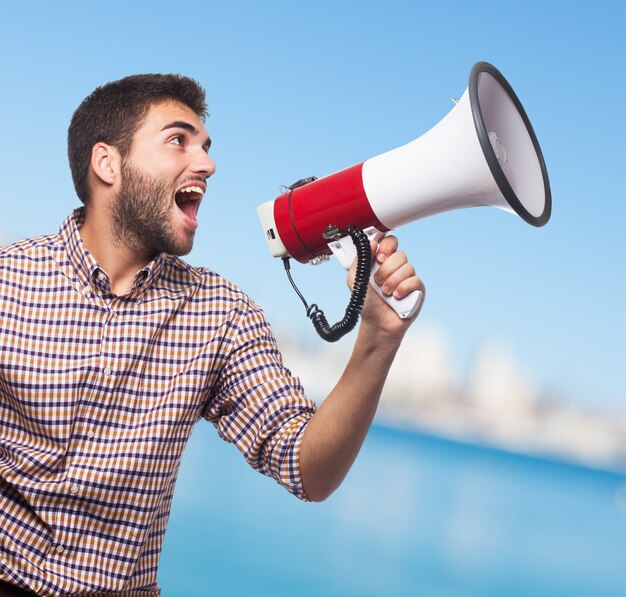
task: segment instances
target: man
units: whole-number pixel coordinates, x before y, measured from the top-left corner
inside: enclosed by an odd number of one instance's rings
[[[193,80],[176,75],[135,75],[100,87],[82,102],[71,120],[67,150],[77,195],[85,205],[66,218],[58,234],[24,240],[0,250],[0,594],[159,596],[156,573],[180,458],[192,428],[201,417],[213,422],[224,439],[234,443],[254,468],[274,478],[301,499],[323,500],[340,484],[354,460],[371,423],[387,372],[410,322],[399,319],[375,293],[368,293],[354,352],[339,382],[318,410],[305,396],[298,380],[285,369],[261,310],[239,289],[210,270],[191,267],[179,258],[191,250],[207,179],[216,171],[208,152],[211,142],[203,123],[206,110],[204,92]],[[374,251],[380,266],[376,277],[386,293],[401,297],[423,286],[393,237],[386,237]]]

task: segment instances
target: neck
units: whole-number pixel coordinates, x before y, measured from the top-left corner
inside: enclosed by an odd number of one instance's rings
[[[81,237],[86,248],[93,256],[102,269],[109,275],[111,292],[119,296],[125,295],[132,289],[136,273],[148,264],[151,260],[150,256],[120,242],[114,235],[109,218],[104,217],[99,211],[90,208],[86,210],[84,222],[80,230]]]

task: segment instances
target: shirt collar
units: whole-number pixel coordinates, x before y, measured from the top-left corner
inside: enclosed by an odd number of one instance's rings
[[[80,235],[80,230],[85,218],[85,208],[81,207],[74,210],[65,220],[60,229],[60,235],[65,245],[69,261],[83,287],[97,287],[101,290],[110,294],[109,278],[105,271],[101,268],[85,246]],[[143,268],[137,272],[131,294],[142,294],[148,290],[159,276],[167,259],[167,254],[161,253]]]
[[[158,278],[168,257],[166,253],[161,253],[136,274],[134,284],[133,290],[143,294],[145,292],[150,288]]]

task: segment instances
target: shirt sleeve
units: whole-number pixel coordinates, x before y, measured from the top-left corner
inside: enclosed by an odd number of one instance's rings
[[[249,301],[240,316],[238,331],[202,415],[214,424],[221,437],[236,446],[253,468],[264,474],[272,477],[289,491],[304,501],[308,501],[303,489],[300,471],[300,445],[305,428],[316,408],[315,403],[306,398],[301,382],[285,367],[272,332],[259,307]]]

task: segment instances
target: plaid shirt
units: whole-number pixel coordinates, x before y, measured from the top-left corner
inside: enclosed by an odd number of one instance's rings
[[[25,240],[0,249],[0,579],[48,596],[75,594],[99,595],[115,591],[124,596],[158,596],[157,567],[181,456],[194,424],[202,417],[212,422],[225,440],[234,443],[253,467],[275,479],[300,498],[305,499],[299,473],[299,447],[302,433],[316,406],[304,397],[299,381],[284,367],[269,328],[259,308],[237,288],[210,270],[193,268],[177,257],[163,254],[137,273],[131,292],[121,297],[111,294],[108,277],[85,248],[78,233],[84,212],[77,210],[65,220],[59,234]]]

